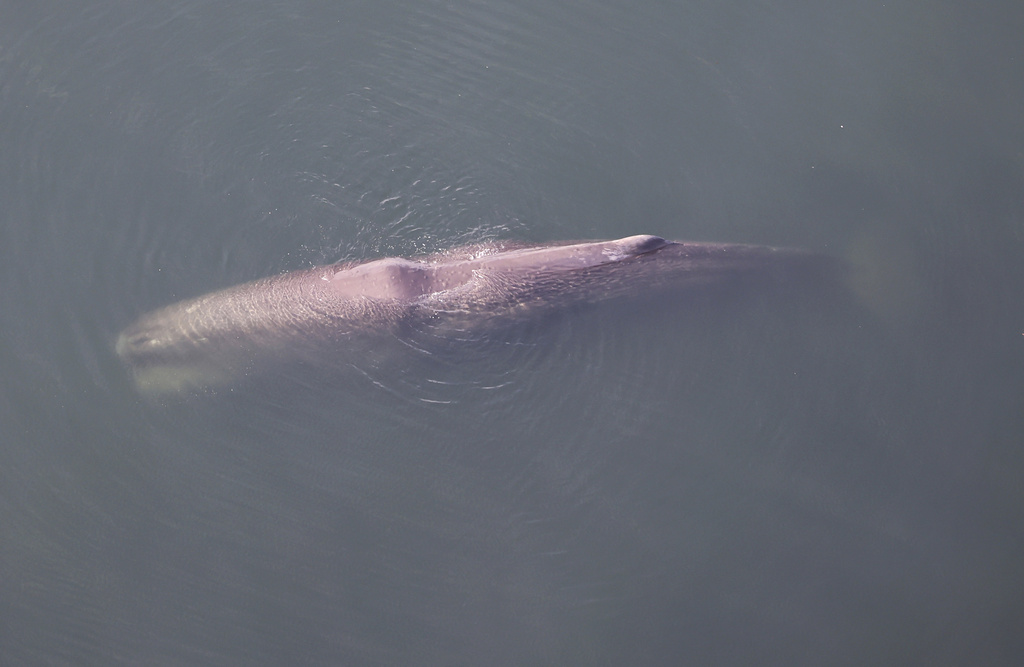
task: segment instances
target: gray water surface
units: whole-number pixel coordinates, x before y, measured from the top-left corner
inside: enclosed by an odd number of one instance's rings
[[[49,665],[1019,664],[1024,648],[1024,190],[1024,13],[1018,3],[846,3],[406,2],[0,2],[0,664]],[[481,241],[616,238],[642,232],[670,238],[802,247],[828,254],[851,267],[843,290],[800,289],[613,303],[552,314],[475,341],[452,341],[428,351],[385,344],[358,357],[289,366],[208,393],[150,398],[140,395],[112,349],[118,332],[145,311],[232,284],[317,264],[427,253]]]

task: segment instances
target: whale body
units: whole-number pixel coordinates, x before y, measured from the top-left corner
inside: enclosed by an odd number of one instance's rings
[[[147,314],[122,331],[116,343],[116,353],[132,369],[138,388],[159,391],[218,385],[257,368],[261,360],[284,357],[313,343],[343,347],[354,339],[421,326],[449,326],[453,332],[526,316],[544,309],[679,288],[719,284],[743,276],[768,277],[782,269],[801,267],[818,257],[805,251],[752,245],[674,242],[652,235],[637,235],[616,240],[575,242],[538,246],[519,246],[497,243],[469,246],[422,258],[386,258],[360,263],[323,266],[265,278],[169,305]]]

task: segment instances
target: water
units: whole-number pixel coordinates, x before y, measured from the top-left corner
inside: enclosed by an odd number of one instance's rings
[[[1024,649],[1018,630],[1024,596],[1023,322],[1024,244],[1021,11],[1014,3],[902,5],[771,3],[740,5],[593,3],[129,3],[101,0],[83,5],[0,3],[0,571],[0,655],[4,664],[1013,664]],[[430,355],[383,346],[358,359],[292,367],[193,397],[141,398],[112,351],[117,332],[146,310],[232,284],[313,264],[430,252],[495,238],[529,242],[636,235],[796,246],[830,253],[855,267],[848,293],[790,292],[611,304],[559,313]]]

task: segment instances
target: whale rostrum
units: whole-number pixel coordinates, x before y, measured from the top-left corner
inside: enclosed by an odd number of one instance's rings
[[[450,324],[456,330],[528,315],[540,309],[646,294],[654,290],[717,284],[742,276],[767,277],[781,270],[800,266],[818,257],[805,251],[751,245],[673,242],[652,235],[637,235],[616,240],[575,242],[527,247],[498,243],[476,245],[415,259],[385,258],[361,263],[324,266],[264,278],[169,305],[145,315],[120,333],[115,351],[132,370],[140,389],[169,390],[218,384],[249,371],[257,360],[285,355],[292,349],[317,341],[343,345],[353,337],[397,330],[423,322]]]

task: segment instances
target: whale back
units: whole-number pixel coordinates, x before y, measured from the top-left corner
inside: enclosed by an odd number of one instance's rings
[[[417,259],[385,258],[362,263],[320,267],[261,279],[167,306],[143,316],[121,333],[115,349],[120,357],[132,367],[141,386],[145,377],[155,386],[174,388],[210,383],[245,372],[263,358],[285,358],[324,343],[344,345],[358,335],[378,335],[429,322],[440,331],[492,326],[503,319],[531,316],[539,310],[563,307],[574,303],[653,294],[661,290],[716,284],[754,274],[760,281],[784,268],[802,265],[815,255],[801,251],[742,245],[671,242],[656,236],[640,235],[609,241],[571,242],[541,246],[498,244],[470,246]]]

